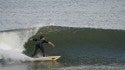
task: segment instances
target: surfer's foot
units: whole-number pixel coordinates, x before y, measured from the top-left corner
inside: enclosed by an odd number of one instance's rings
[[[47,57],[47,55],[46,55],[42,57]]]
[[[47,56],[42,56],[45,57]]]
[[[45,53],[44,55],[43,53],[43,57],[46,57]]]

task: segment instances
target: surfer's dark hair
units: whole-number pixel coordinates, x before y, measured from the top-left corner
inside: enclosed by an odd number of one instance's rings
[[[46,36],[41,35],[40,38],[41,39],[45,37]]]
[[[37,41],[36,37],[35,39],[34,37],[33,41]]]

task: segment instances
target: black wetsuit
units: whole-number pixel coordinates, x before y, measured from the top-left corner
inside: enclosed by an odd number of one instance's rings
[[[35,41],[35,48],[34,52],[32,56],[36,56],[35,55],[38,49],[40,49],[43,55],[44,58],[45,56],[45,51],[43,45],[44,43],[48,43],[48,41],[44,40],[39,40]]]

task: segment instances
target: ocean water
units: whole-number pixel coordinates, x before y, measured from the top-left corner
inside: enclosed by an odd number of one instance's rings
[[[89,27],[94,28],[113,29],[125,29],[125,8],[125,1],[123,0],[0,0],[0,30],[18,29],[20,28],[39,27],[51,25],[58,26],[79,27]]]
[[[0,0],[0,70],[125,70],[125,47],[124,49],[125,43],[125,19],[125,1],[123,0]],[[32,53],[34,48],[33,46],[33,42],[28,40],[33,37],[37,37],[42,34],[43,34],[45,35],[47,39],[55,43],[56,47],[54,48],[53,48],[48,45],[43,45],[46,49],[46,53],[48,56],[53,55],[58,55],[62,56],[59,60],[55,61],[32,62],[31,53]]]
[[[43,27],[38,30],[35,34],[28,37],[27,42],[26,40],[23,46],[23,51],[21,52],[15,49],[19,47],[11,47],[12,43],[9,47],[1,44],[0,48],[1,50],[1,57],[0,64],[1,70],[11,70],[21,68],[18,70],[35,70],[33,69],[40,70],[124,70],[125,60],[125,51],[124,45],[125,39],[124,34],[125,36],[125,31],[123,30],[119,30],[103,29],[85,28],[64,27],[57,26],[46,26],[48,27]],[[36,62],[32,62],[31,57],[30,57],[33,52],[34,48],[34,46],[33,42],[28,39],[33,38],[38,38],[41,33],[46,36],[46,39],[52,41],[56,46],[57,47],[53,48],[49,45],[45,44],[44,46],[46,51],[46,55],[49,56],[56,55],[60,55],[61,57],[59,60],[55,61],[46,61]],[[12,35],[14,33],[20,33],[30,31],[26,29],[24,30],[17,30],[6,32],[4,32],[8,34],[8,36]],[[40,50],[39,52],[38,50],[38,55],[41,54]],[[14,34],[14,38],[20,40],[17,38],[15,38],[16,34],[15,36]],[[4,50],[2,47],[3,45],[5,48]],[[3,32],[2,31],[0,35],[2,35]],[[31,29],[31,33],[35,31],[32,31]],[[5,40],[3,37],[3,41]],[[11,38],[11,39],[15,40],[12,38]],[[6,42],[8,45],[7,41]]]

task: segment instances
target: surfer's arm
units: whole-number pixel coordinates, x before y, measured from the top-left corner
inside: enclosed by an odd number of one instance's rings
[[[48,44],[52,45],[54,48],[55,46],[52,42],[48,42]]]
[[[28,39],[31,41],[33,41],[33,38],[30,38],[32,39]]]

